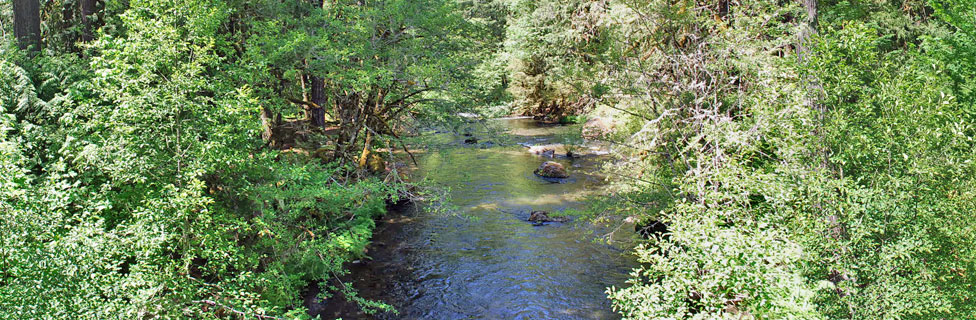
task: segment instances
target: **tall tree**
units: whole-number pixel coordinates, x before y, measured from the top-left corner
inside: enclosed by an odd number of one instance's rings
[[[802,61],[809,53],[809,41],[812,36],[816,34],[818,21],[818,0],[801,0],[802,4],[806,14],[799,36],[798,57]]]
[[[81,15],[80,19],[83,26],[81,37],[82,42],[88,42],[93,40],[94,26],[93,19],[96,12],[96,0],[80,0],[79,2]]]
[[[323,78],[315,74],[309,74],[307,78],[310,87],[309,100],[314,104],[308,110],[308,117],[315,126],[323,128],[325,127],[325,111],[323,107],[327,101],[325,89],[325,83]],[[323,9],[325,9],[326,2],[323,0],[314,0],[310,2],[317,7]]]
[[[318,127],[325,127],[325,111],[323,108],[327,100],[325,90],[324,78],[313,75],[309,75],[308,80],[310,87],[309,99],[314,105],[310,107],[308,116],[314,125]]]
[[[39,0],[13,0],[14,33],[19,42],[20,47],[25,49],[29,48],[33,51],[39,51],[41,39],[40,36],[40,9]]]
[[[811,53],[811,48],[814,44],[812,38],[817,34],[818,22],[818,0],[801,0],[806,16],[802,23],[797,46],[797,56],[798,60],[801,64],[809,60]],[[819,125],[814,133],[816,137],[822,137],[822,127],[826,118],[826,111],[825,106],[820,101],[820,96],[823,91],[823,87],[816,78],[808,75],[804,80],[806,83],[806,98],[804,102],[810,109],[816,112],[817,118]],[[827,166],[828,152],[822,140],[814,156],[818,161],[820,167],[824,168]],[[832,216],[831,221],[836,220]]]

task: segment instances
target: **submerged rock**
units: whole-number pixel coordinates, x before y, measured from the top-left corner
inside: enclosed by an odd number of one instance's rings
[[[568,178],[569,176],[565,168],[562,164],[556,162],[550,161],[546,161],[537,169],[533,172],[538,176],[546,178]]]
[[[528,221],[533,223],[537,225],[540,225],[546,222],[565,222],[569,220],[565,217],[556,217],[554,218],[549,216],[547,212],[543,211],[532,211],[528,220]]]
[[[548,221],[550,218],[547,213],[548,212],[542,211],[532,211],[528,220],[528,221],[533,222],[537,222]]]

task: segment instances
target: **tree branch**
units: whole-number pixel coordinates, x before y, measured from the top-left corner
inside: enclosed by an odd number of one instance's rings
[[[314,108],[318,109],[322,107],[317,104],[313,102],[299,99],[292,98],[288,98],[286,97],[285,99],[293,103],[303,105]]]

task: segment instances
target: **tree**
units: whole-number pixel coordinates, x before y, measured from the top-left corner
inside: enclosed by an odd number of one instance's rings
[[[395,195],[400,177],[386,181],[343,163],[359,156],[374,143],[387,143],[415,118],[456,114],[449,89],[463,87],[473,61],[466,56],[465,23],[449,0],[326,1],[327,7],[305,1],[134,0],[84,3],[58,0],[45,3],[45,55],[30,60],[29,67],[17,67],[24,57],[0,47],[0,235],[0,318],[220,318],[228,316],[306,318],[299,295],[309,284],[320,284],[326,294],[341,292],[372,309],[389,308],[357,297],[332,279],[345,273],[344,263],[363,254],[377,216],[385,211],[384,200]],[[343,135],[328,135],[317,129],[330,117],[341,121]],[[258,138],[280,133],[291,143],[268,144]],[[88,39],[86,55],[78,55],[74,43]],[[103,25],[103,36],[88,38],[96,25]],[[105,21],[96,20],[92,9],[105,11]],[[282,152],[294,148],[335,153]]]
[[[94,22],[92,21],[95,17],[96,9],[96,0],[79,0],[80,12],[80,19],[82,23],[81,39],[84,43],[93,40],[94,26]]]
[[[970,0],[917,2],[884,1],[861,3],[804,0],[785,8],[780,0],[731,2],[727,17],[693,1],[633,1],[621,8],[638,12],[631,18],[621,16],[622,58],[612,63],[617,75],[635,74],[613,83],[624,95],[614,107],[626,111],[621,153],[628,153],[612,170],[636,178],[619,186],[617,207],[640,219],[665,221],[669,228],[668,236],[651,239],[636,250],[643,265],[635,271],[629,287],[609,290],[615,308],[627,318],[715,319],[719,318],[886,319],[971,319],[976,313],[972,302],[976,294],[972,273],[976,260],[971,244],[976,236],[974,185],[974,109],[973,19]]]
[[[41,39],[40,24],[40,9],[39,0],[13,0],[14,33],[21,48],[30,50],[36,52],[40,50]]]

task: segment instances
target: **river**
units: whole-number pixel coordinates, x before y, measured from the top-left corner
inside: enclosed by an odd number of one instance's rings
[[[415,180],[427,179],[429,183],[447,191],[447,201],[434,210],[427,204],[410,204],[398,207],[379,223],[368,253],[372,260],[350,264],[352,273],[344,279],[352,281],[362,297],[383,301],[394,306],[400,314],[363,315],[354,305],[333,299],[321,310],[312,310],[324,318],[439,319],[616,319],[604,292],[608,286],[622,286],[636,263],[625,242],[611,245],[593,240],[608,231],[587,222],[574,221],[537,226],[526,221],[531,211],[542,210],[553,213],[568,212],[582,207],[585,196],[600,193],[605,186],[604,179],[597,172],[605,157],[591,156],[575,159],[558,156],[554,159],[528,153],[525,145],[544,145],[578,137],[578,126],[540,125],[530,119],[501,119],[477,123],[468,128],[479,141],[475,143],[464,143],[465,137],[451,133],[437,133],[431,140],[451,147],[431,149],[417,155],[419,165],[410,175]],[[558,184],[535,177],[533,170],[546,160],[561,162],[572,176]]]

